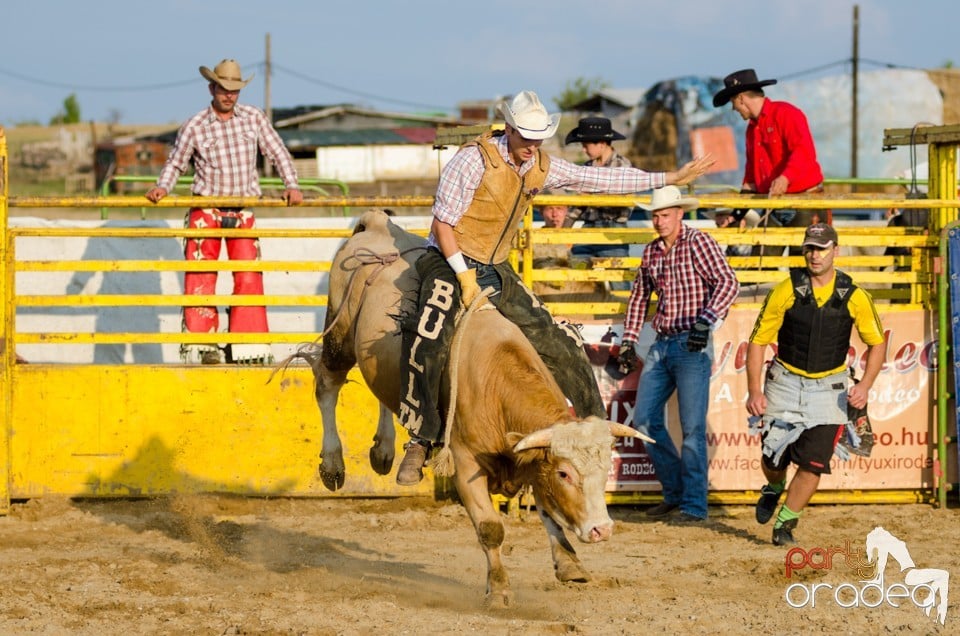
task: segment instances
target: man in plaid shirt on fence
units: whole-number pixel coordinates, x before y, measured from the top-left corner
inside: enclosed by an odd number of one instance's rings
[[[292,157],[265,114],[257,108],[238,103],[239,92],[253,77],[243,80],[240,65],[235,60],[222,60],[212,71],[204,66],[199,67],[201,75],[208,80],[212,103],[181,126],[173,151],[166,162],[155,186],[145,194],[146,198],[155,203],[172,191],[178,179],[192,164],[195,172],[191,192],[197,196],[261,196],[257,166],[257,150],[273,163],[284,182],[283,199],[290,205],[300,204],[303,199]],[[252,208],[190,208],[184,221],[187,228],[254,228],[255,220]],[[229,331],[236,333],[265,333],[269,331],[265,306],[238,306],[228,308]],[[189,332],[216,333],[220,327],[217,307],[183,307],[183,330]],[[221,238],[188,238],[185,242],[185,259],[190,260],[218,260],[221,248]],[[230,360],[240,363],[266,364],[273,361],[268,344],[242,344],[230,345]],[[184,362],[218,363],[223,361],[223,352],[215,343],[205,345],[182,345],[180,354]],[[216,294],[217,272],[186,272],[184,278],[184,294]],[[225,240],[229,258],[233,260],[260,260],[260,246],[257,238],[229,238]],[[263,295],[263,273],[236,271],[234,275],[234,295]]]

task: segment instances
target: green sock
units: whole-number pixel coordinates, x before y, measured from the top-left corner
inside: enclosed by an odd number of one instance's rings
[[[768,482],[768,486],[778,494],[783,492],[786,486],[786,478],[776,483],[772,482]]]
[[[775,529],[780,527],[787,521],[794,519],[798,519],[802,515],[802,510],[798,512],[791,511],[784,503],[780,509],[776,520],[774,526]]]

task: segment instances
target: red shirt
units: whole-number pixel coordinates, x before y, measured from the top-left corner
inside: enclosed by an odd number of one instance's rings
[[[789,103],[766,99],[757,120],[750,120],[746,133],[746,165],[744,183],[753,185],[758,193],[768,193],[773,179],[783,174],[789,180],[788,193],[801,193],[821,184],[823,180],[822,172],[816,158],[816,151],[806,118],[802,111]]]

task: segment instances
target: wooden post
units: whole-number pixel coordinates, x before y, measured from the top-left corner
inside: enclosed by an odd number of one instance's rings
[[[851,137],[851,178],[858,178],[858,73],[859,51],[859,5],[853,5],[853,41],[852,62]],[[855,184],[852,191],[857,191]]]
[[[272,125],[273,123],[271,97],[271,76],[272,72],[271,57],[271,45],[270,34],[267,33],[265,39],[265,51],[264,84],[265,82],[264,110],[268,121]],[[273,167],[269,160],[264,160],[264,166],[263,173],[265,177],[272,177]]]

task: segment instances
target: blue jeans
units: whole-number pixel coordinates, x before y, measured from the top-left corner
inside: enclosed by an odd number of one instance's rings
[[[657,477],[661,483],[665,502],[679,505],[681,511],[699,518],[707,518],[707,467],[706,416],[709,399],[709,386],[712,363],[712,338],[704,351],[688,352],[686,346],[689,331],[669,336],[658,336],[646,356],[639,384],[634,415],[634,428],[652,437],[657,443],[645,446],[654,464]],[[675,390],[678,394],[679,414],[682,433],[682,449],[678,451],[666,428],[665,405]]]

